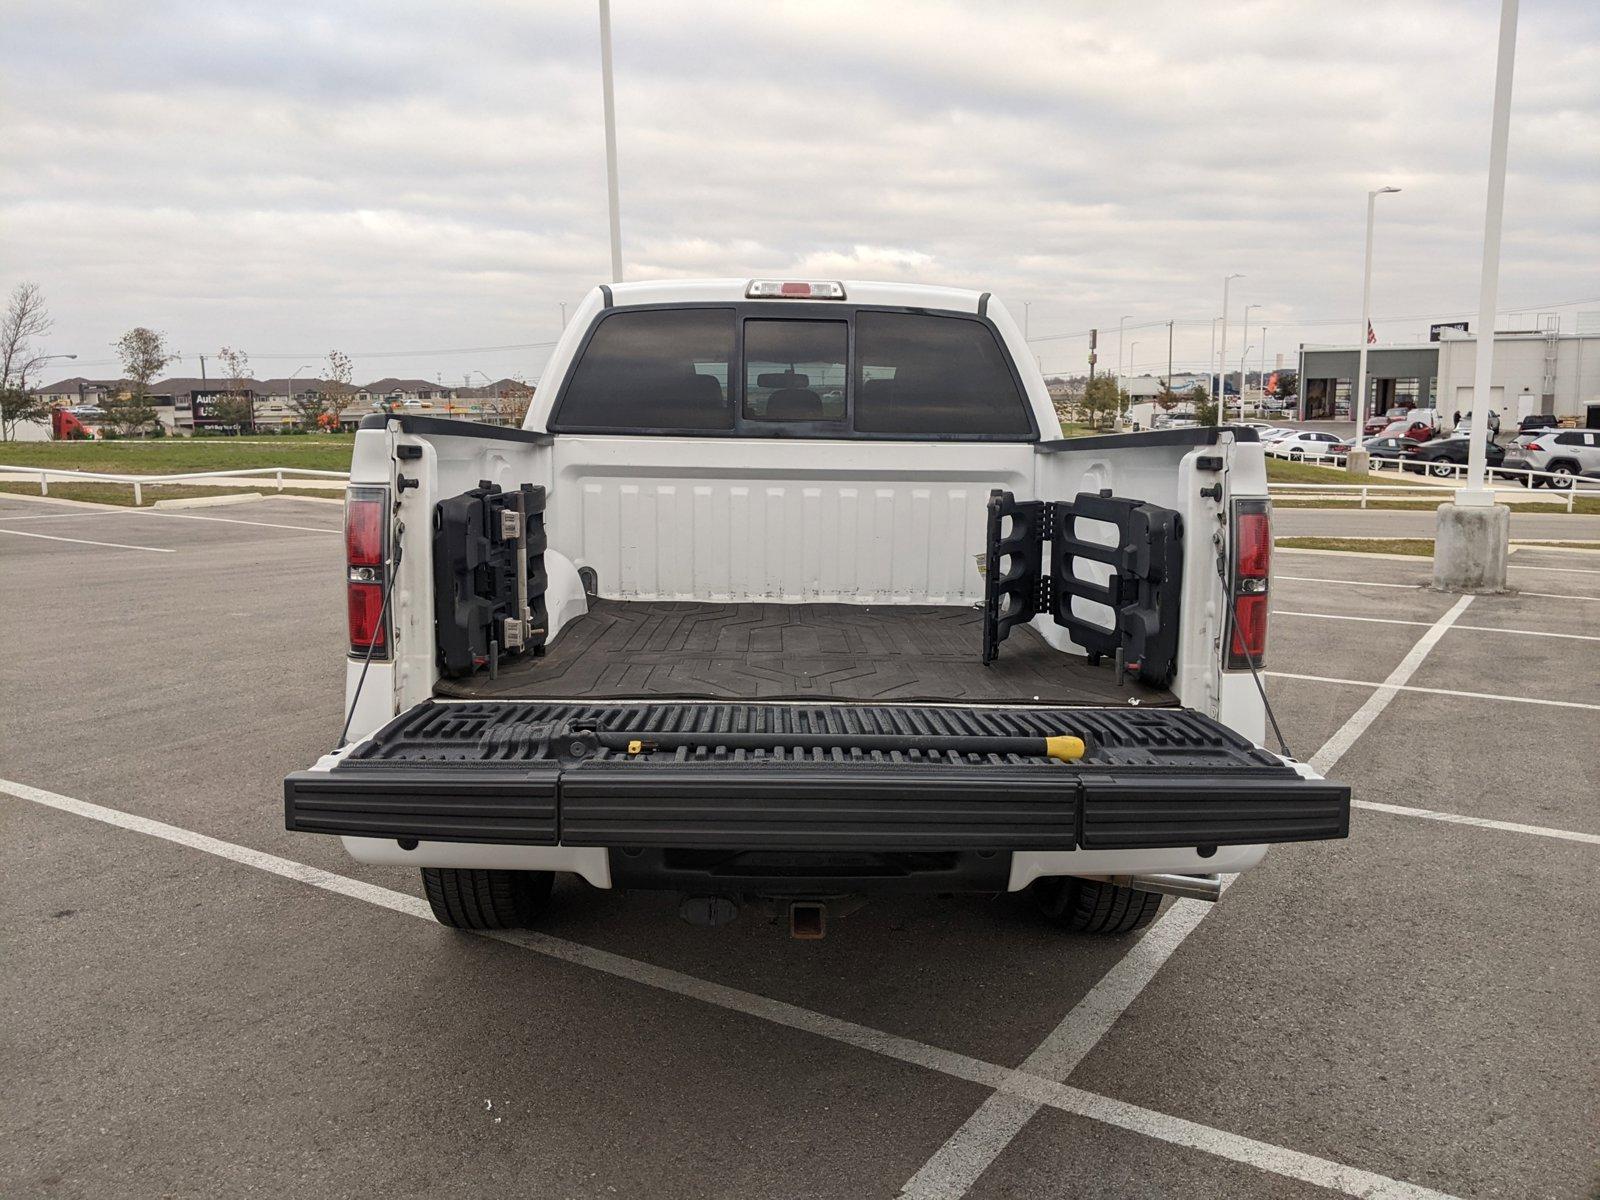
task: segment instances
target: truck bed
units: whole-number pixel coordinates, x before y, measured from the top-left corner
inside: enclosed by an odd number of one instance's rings
[[[1115,706],[1130,704],[1168,706],[1178,703],[1171,691],[1129,682],[1119,687],[1110,661],[1092,667],[1084,656],[1053,650],[1031,627],[1014,632],[993,664],[981,664],[982,613],[974,606],[662,602],[591,599],[589,612],[565,628],[543,657],[528,655],[505,662],[494,679],[485,670],[465,679],[438,681],[436,696],[457,699],[617,699],[881,701]]]

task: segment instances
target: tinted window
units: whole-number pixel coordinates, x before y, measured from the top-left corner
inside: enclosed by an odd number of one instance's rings
[[[663,429],[732,430],[734,420],[728,385],[734,345],[735,315],[731,310],[685,309],[611,313],[600,323],[574,372],[553,425],[555,429]]]
[[[924,315],[862,311],[856,317],[855,429],[869,433],[945,435],[957,434],[1028,435],[1031,431],[1026,404],[1011,374],[1007,360],[987,327],[978,322]]]
[[[742,414],[748,420],[775,421],[841,421],[845,420],[848,347],[848,325],[840,321],[747,320],[744,327],[745,394]]]

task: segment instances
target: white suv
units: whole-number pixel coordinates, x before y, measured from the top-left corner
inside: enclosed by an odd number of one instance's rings
[[[1600,430],[1545,430],[1515,451],[1516,461],[1508,456],[1505,466],[1552,473],[1560,478],[1546,479],[1535,477],[1534,486],[1542,484],[1561,489],[1571,487],[1573,478],[1581,473],[1600,470]]]

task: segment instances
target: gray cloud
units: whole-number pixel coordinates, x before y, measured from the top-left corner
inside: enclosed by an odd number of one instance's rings
[[[1030,300],[1034,334],[1177,319],[1204,322],[1218,310],[1221,275],[1241,270],[1233,319],[1254,302],[1271,352],[1354,336],[1365,189],[1385,183],[1406,189],[1383,202],[1374,306],[1380,317],[1455,313],[1475,307],[1497,4],[1070,5],[642,3],[614,3],[626,256],[631,276],[786,272],[914,279],[991,287],[1019,311]],[[111,339],[135,322],[161,326],[189,353],[242,344],[266,367],[270,355],[415,351],[549,341],[569,303],[607,271],[597,36],[590,3],[19,4],[12,2],[0,132],[0,284],[36,278],[58,318],[54,348],[105,361]],[[1600,8],[1576,2],[1525,7],[1520,41],[1501,296],[1509,306],[1600,295]],[[543,350],[358,360],[358,372],[539,373]],[[1039,343],[1047,369],[1081,366],[1082,338]],[[1179,362],[1205,358],[1209,329],[1178,326]],[[1165,329],[1139,336],[1141,365],[1165,359]],[[1383,337],[1415,336],[1424,319],[1378,323]]]

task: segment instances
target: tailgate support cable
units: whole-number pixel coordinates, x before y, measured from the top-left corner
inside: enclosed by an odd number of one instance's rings
[[[1262,699],[1266,715],[1284,755],[1292,759],[1295,757],[1282,733],[1265,690],[1253,656],[1241,638],[1240,645],[1253,680]],[[1223,583],[1225,594],[1229,591],[1229,583],[1224,566],[1224,558],[1220,544],[1220,534],[1215,539],[1219,546],[1217,565],[1218,574]],[[1233,607],[1230,600],[1228,608],[1228,619],[1230,623],[1234,620]]]
[[[340,734],[335,749],[342,749],[347,743],[347,736],[374,653],[377,640],[382,634],[385,628],[394,581],[402,558],[404,523],[400,522],[395,527],[394,552],[386,576],[380,609],[373,633],[363,659],[362,669]]]

